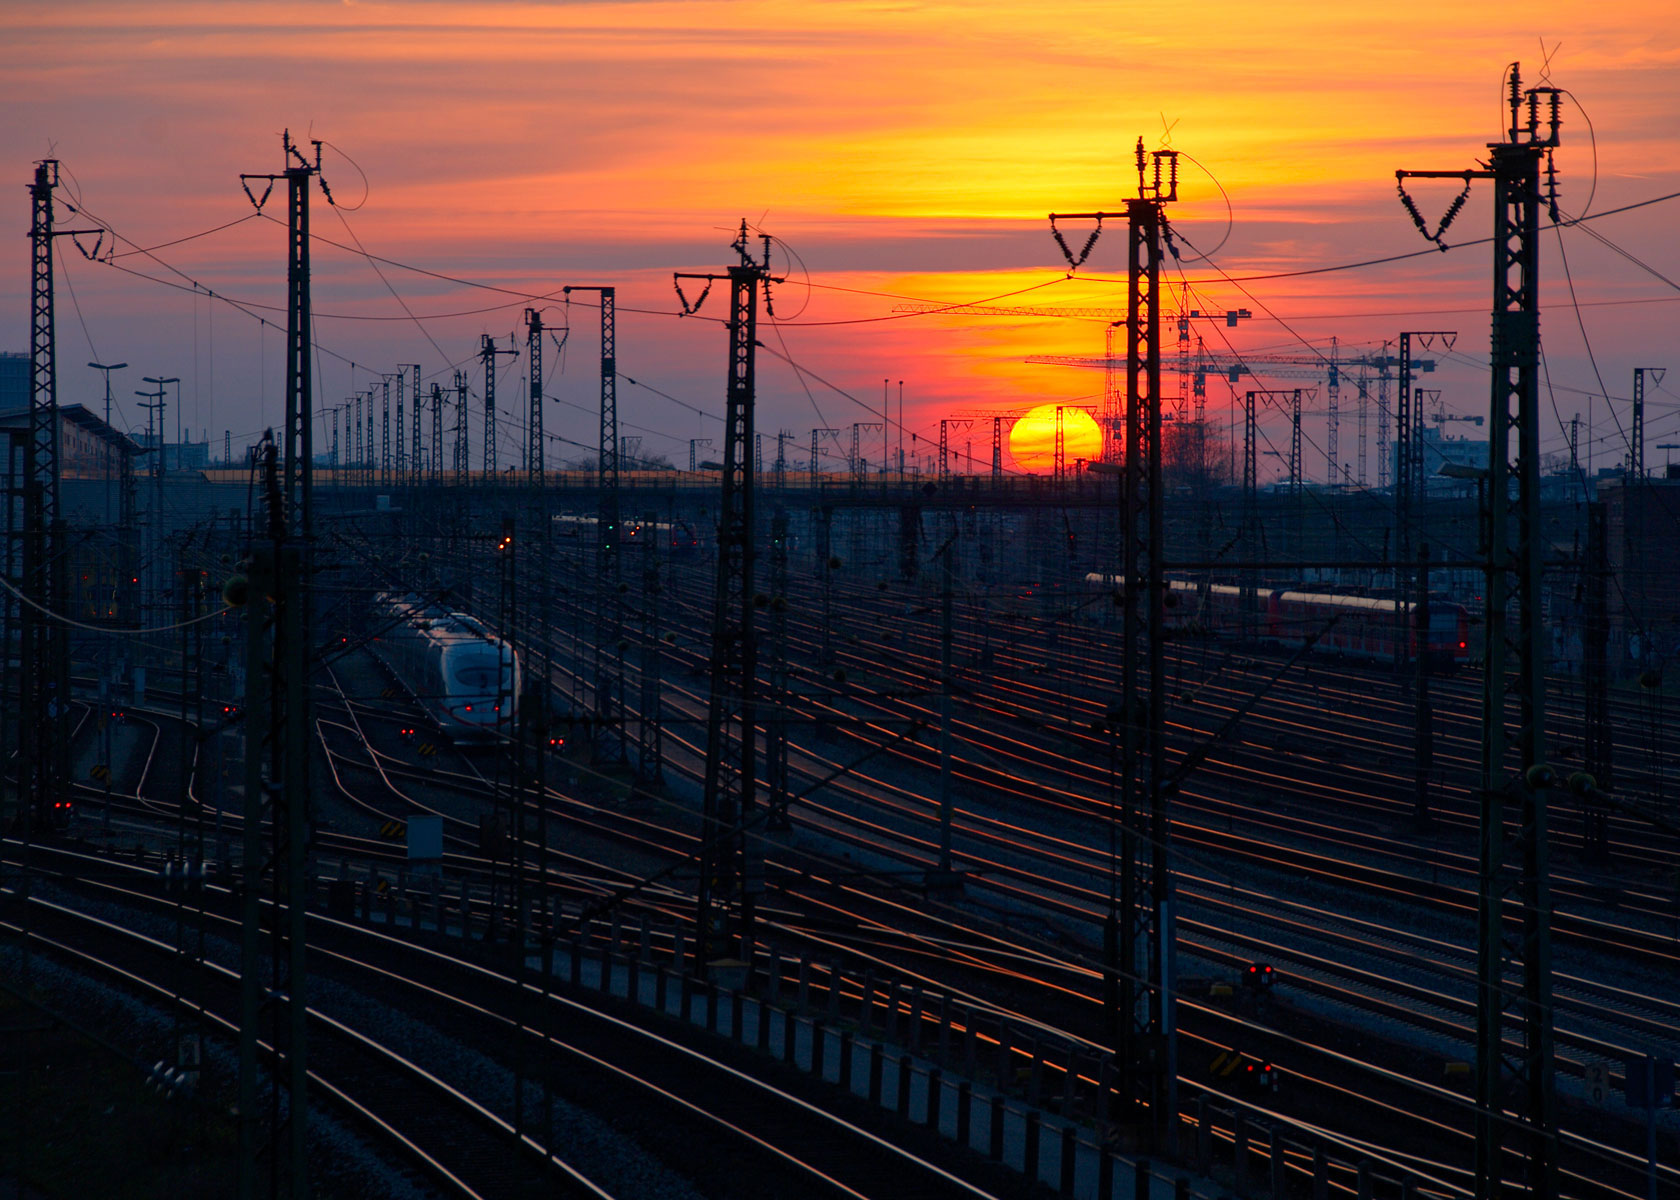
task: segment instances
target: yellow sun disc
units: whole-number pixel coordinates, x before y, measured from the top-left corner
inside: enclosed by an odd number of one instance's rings
[[[1009,435],[1009,449],[1017,469],[1030,473],[1054,473],[1058,409],[1061,415],[1064,468],[1071,470],[1079,459],[1088,463],[1100,459],[1103,442],[1102,432],[1093,417],[1083,408],[1046,404],[1037,406],[1016,420]]]

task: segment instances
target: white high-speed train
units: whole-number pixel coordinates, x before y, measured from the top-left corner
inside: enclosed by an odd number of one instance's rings
[[[374,620],[381,631],[368,643],[376,656],[421,705],[442,734],[459,744],[488,743],[503,740],[514,733],[521,679],[517,655],[508,643],[488,631],[476,617],[428,605],[417,596],[387,593],[374,597]]]

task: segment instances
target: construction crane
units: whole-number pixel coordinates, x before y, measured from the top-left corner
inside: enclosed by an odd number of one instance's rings
[[[1330,433],[1326,447],[1329,481],[1334,484],[1342,473],[1337,460],[1336,436],[1341,372],[1352,368],[1362,374],[1375,370],[1382,378],[1399,365],[1398,357],[1385,353],[1339,358],[1333,345],[1329,353],[1306,355],[1259,354],[1234,355],[1199,352],[1186,362],[1181,356],[1181,370],[1186,366],[1193,373],[1197,395],[1204,393],[1206,377],[1221,374],[1233,385],[1245,375],[1279,379],[1322,379],[1327,382],[1329,405],[1327,411]],[[1111,376],[1125,361],[1109,354],[1100,356],[1039,355],[1026,358],[1028,364],[1102,369]],[[1432,359],[1413,359],[1414,372],[1433,372],[1438,364]],[[1369,399],[1362,381],[1359,397],[1362,405]],[[1363,431],[1365,416],[1362,407],[1359,421]],[[1363,466],[1363,432],[1361,436],[1361,470]]]
[[[963,304],[944,305],[925,302],[908,302],[893,306],[894,313],[927,315],[1037,317],[1103,321],[1107,326],[1105,337],[1105,358],[1108,364],[1105,375],[1104,402],[1097,420],[1103,434],[1103,461],[1119,463],[1124,439],[1124,419],[1119,382],[1126,360],[1115,357],[1114,330],[1127,327],[1127,311],[1074,307],[1002,306]],[[1253,316],[1246,307],[1209,313],[1188,306],[1188,289],[1182,294],[1180,312],[1163,314],[1163,322],[1171,321],[1178,331],[1178,360],[1180,364],[1180,389],[1174,412],[1164,415],[1170,420],[1186,421],[1190,416],[1189,374],[1186,365],[1190,360],[1190,321],[1223,319],[1227,327],[1236,328],[1239,322]],[[1203,418],[1204,375],[1196,375],[1196,420]]]

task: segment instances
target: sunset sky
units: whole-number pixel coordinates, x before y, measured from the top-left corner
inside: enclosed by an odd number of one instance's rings
[[[37,158],[63,162],[64,227],[108,226],[121,236],[114,262],[90,262],[63,240],[59,294],[60,400],[104,404],[90,359],[131,364],[114,377],[119,427],[145,426],[133,393],[144,375],[180,375],[184,425],[242,444],[281,416],[285,241],[283,225],[253,216],[238,175],[282,170],[280,130],[327,142],[322,164],[338,208],[315,201],[315,299],[323,408],[409,361],[431,382],[466,368],[480,394],[479,335],[523,338],[523,308],[538,303],[550,327],[572,326],[563,357],[549,344],[551,464],[584,455],[595,436],[597,311],[559,296],[564,284],[616,284],[622,431],[685,466],[689,439],[721,433],[727,288],[716,288],[697,318],[679,318],[671,271],[722,271],[741,218],[776,237],[775,319],[761,330],[758,430],[808,431],[879,419],[884,380],[903,381],[907,449],[936,443],[941,416],[1100,403],[1101,372],[1024,363],[1029,355],[1101,355],[1103,319],[905,314],[894,306],[919,301],[1124,311],[1125,237],[1115,221],[1072,281],[1044,218],[1053,211],[1118,210],[1135,190],[1132,143],[1182,150],[1181,199],[1168,208],[1182,254],[1168,278],[1202,312],[1249,308],[1252,320],[1197,324],[1213,351],[1308,357],[1337,337],[1343,356],[1373,353],[1402,330],[1457,329],[1456,351],[1429,380],[1449,414],[1485,413],[1491,256],[1486,244],[1433,253],[1397,202],[1393,170],[1470,168],[1502,128],[1501,75],[1510,61],[1570,92],[1558,162],[1565,213],[1600,212],[1680,193],[1680,12],[1674,3],[1416,4],[1375,12],[1344,4],[715,3],[64,3],[2,6],[0,170],[11,174],[11,236],[0,251],[0,350],[28,350],[28,184]],[[1650,396],[1648,461],[1680,436],[1680,198],[1544,236],[1541,294],[1550,393],[1541,397],[1546,448],[1562,450],[1570,417],[1592,420],[1595,465],[1621,461],[1633,366],[1677,368]],[[523,445],[525,363],[501,366],[502,465]],[[1491,227],[1491,184],[1479,184],[1446,241],[1485,239]],[[1326,475],[1322,387],[1306,418],[1308,479]],[[1339,460],[1352,467],[1356,447],[1355,400],[1344,385]],[[1417,186],[1419,207],[1433,218],[1457,186]],[[1209,419],[1229,422],[1231,389],[1211,382]],[[1237,388],[1313,386],[1311,379],[1259,378]],[[1420,250],[1397,263],[1320,271]],[[1289,439],[1274,415],[1266,436],[1280,450]]]

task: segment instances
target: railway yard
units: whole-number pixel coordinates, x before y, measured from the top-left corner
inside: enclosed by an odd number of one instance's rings
[[[1163,647],[1175,922],[1176,1099],[1165,1140],[1116,1103],[1110,923],[1122,864],[1120,641],[1111,589],[1071,567],[1057,576],[1005,531],[930,511],[910,562],[877,528],[796,520],[783,583],[761,586],[759,727],[786,744],[783,796],[745,811],[739,955],[698,962],[716,547],[706,539],[625,554],[620,588],[599,587],[589,540],[556,538],[528,496],[502,499],[520,533],[517,568],[498,566],[496,541],[421,517],[338,518],[317,610],[306,878],[310,1161],[322,1194],[665,1196],[1154,1194],[1384,1197],[1472,1195],[1481,672],[1474,660],[1429,681],[1434,750],[1421,809],[1414,767],[1415,681],[1409,669],[1240,637],[1233,629],[1182,630]],[[76,665],[75,814],[63,830],[7,840],[3,952],[61,1022],[96,1022],[152,1075],[181,1132],[237,1108],[246,811],[242,612],[213,595],[240,565],[237,533],[212,530],[182,553],[183,570],[203,572],[202,622],[151,639],[144,697],[100,688],[97,638]],[[1561,790],[1549,811],[1559,1169],[1563,1194],[1591,1198],[1680,1193],[1680,1129],[1658,1113],[1652,1175],[1642,1112],[1622,1103],[1627,1063],[1672,1051],[1680,1019],[1680,895],[1672,801],[1674,701],[1637,683],[1611,691],[1617,785],[1607,810]],[[490,698],[520,711],[491,742],[446,736],[450,709],[376,651],[407,617],[388,600],[399,591],[436,611],[466,612],[518,654],[521,687],[488,673]],[[1578,761],[1585,732],[1581,681],[1559,672],[1548,682],[1548,733],[1559,764]],[[266,908],[254,966],[277,994],[291,948]],[[264,1008],[262,1057],[277,1079],[298,1030]],[[14,1101],[51,1066],[14,1040]],[[281,1088],[258,1088],[276,1145],[286,1137]],[[424,828],[441,828],[440,852],[413,849]],[[926,548],[956,544],[947,576]]]

